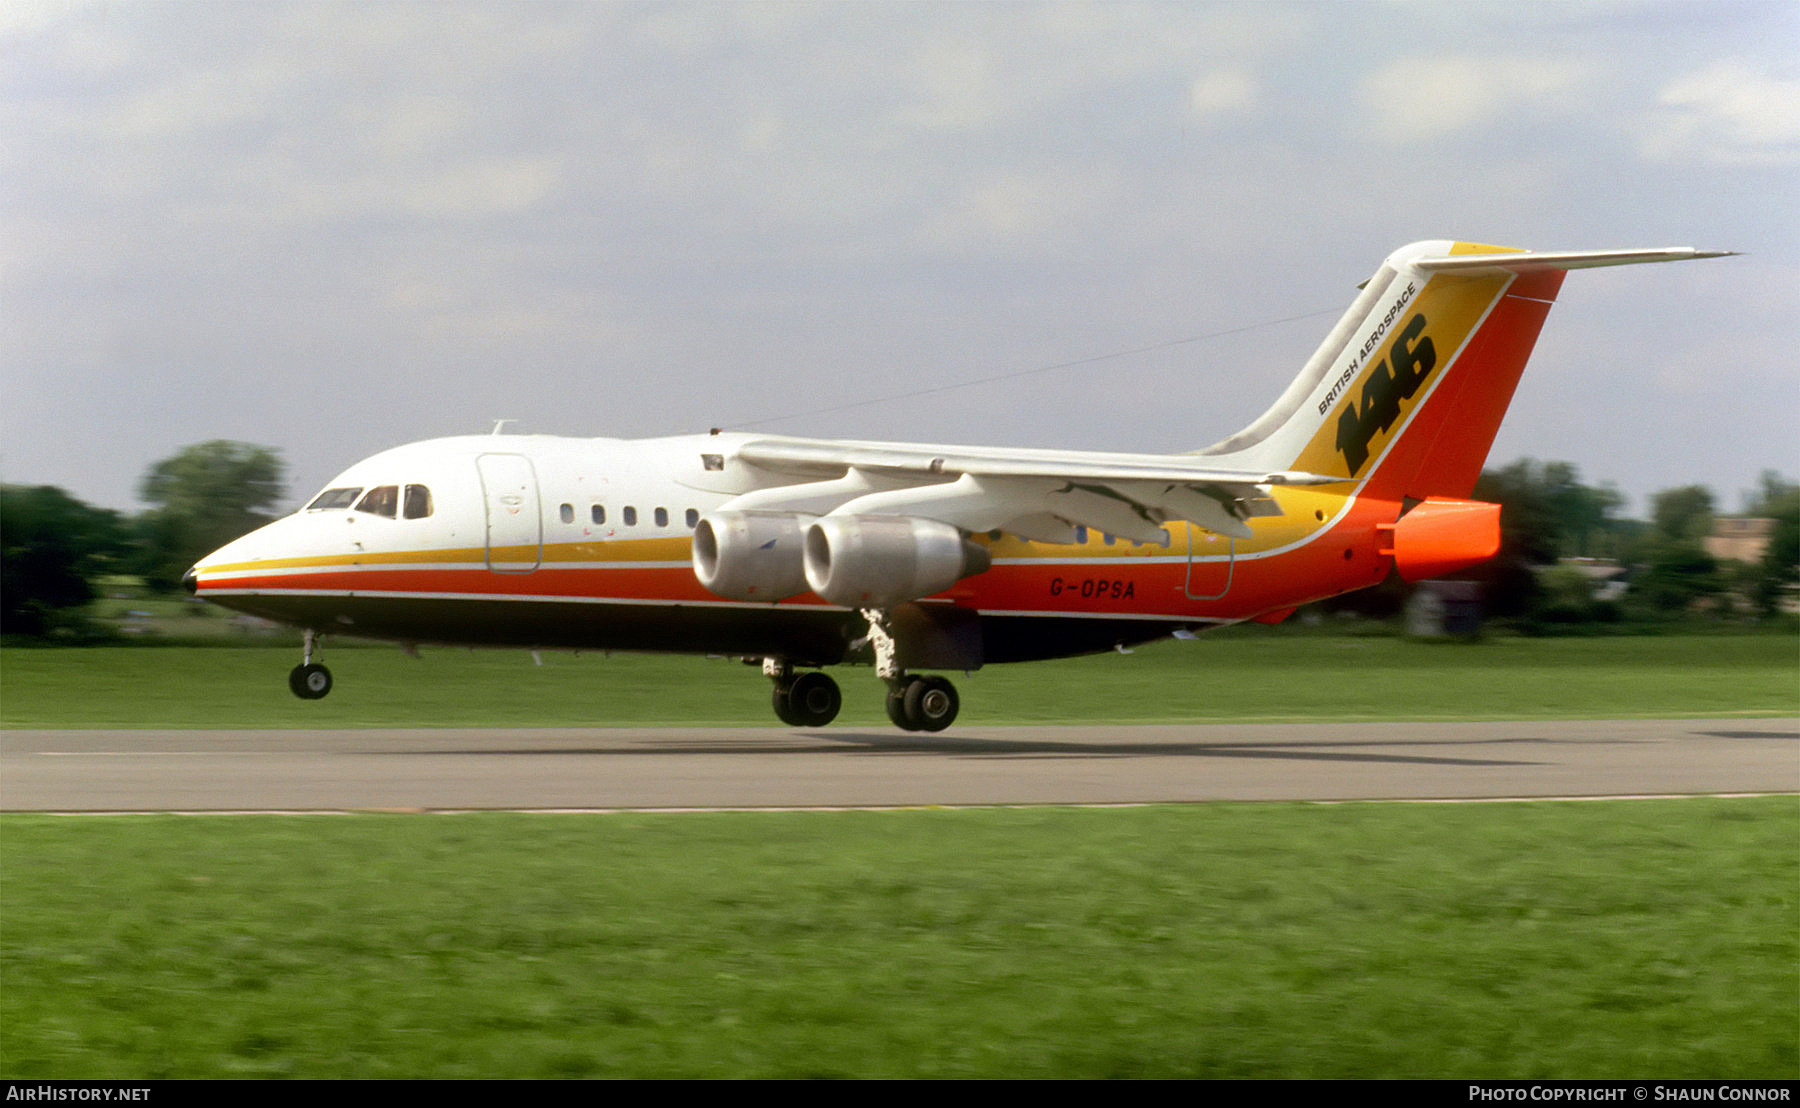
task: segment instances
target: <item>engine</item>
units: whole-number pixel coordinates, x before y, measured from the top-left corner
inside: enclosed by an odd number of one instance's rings
[[[986,548],[966,539],[956,527],[942,522],[907,516],[822,516],[805,530],[804,575],[812,591],[831,603],[850,608],[885,608],[940,592],[962,579],[988,570],[991,562]]]
[[[803,561],[803,529],[815,517],[786,512],[752,511],[711,512],[699,521],[693,539],[692,554],[694,573],[702,585],[714,594],[731,599],[775,602],[808,591]]]

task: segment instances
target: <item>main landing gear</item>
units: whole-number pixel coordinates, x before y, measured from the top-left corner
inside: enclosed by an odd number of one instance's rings
[[[314,631],[306,630],[303,634],[303,661],[289,673],[289,686],[294,695],[302,699],[311,700],[321,699],[331,691],[333,683],[332,675],[326,667],[312,661],[317,637]]]
[[[837,683],[828,675],[816,671],[794,674],[782,663],[766,659],[764,663],[765,672],[775,681],[772,702],[775,713],[787,725],[799,727],[819,727],[830,723],[841,710],[842,695]]]
[[[923,676],[905,673],[898,660],[898,646],[889,624],[888,611],[881,609],[866,609],[861,612],[869,623],[869,639],[875,655],[877,673],[888,685],[885,707],[890,720],[898,727],[912,731],[937,732],[950,726],[958,714],[960,702],[953,684],[941,676]]]
[[[959,710],[959,697],[952,683],[941,676],[901,675],[890,682],[885,701],[887,715],[895,725],[905,730],[931,732],[941,731],[954,722]]]
[[[822,727],[832,722],[842,707],[842,694],[836,681],[824,672],[810,671],[795,674],[780,662],[765,660],[764,667],[773,680],[772,705],[780,721],[792,727]],[[887,716],[896,726],[909,731],[937,732],[949,727],[957,716],[960,702],[954,685],[944,677],[902,673],[889,681],[885,701]]]
[[[898,666],[895,641],[888,627],[886,611],[871,609],[863,612],[870,625],[870,642],[875,651],[877,673],[887,685],[885,706],[888,717],[896,726],[909,731],[938,732],[950,726],[956,718],[961,704],[954,685],[946,677],[909,674]],[[833,721],[842,706],[842,695],[835,680],[822,672],[812,671],[796,674],[782,658],[763,658],[763,671],[774,683],[772,702],[776,715],[787,725],[799,727],[821,727]]]

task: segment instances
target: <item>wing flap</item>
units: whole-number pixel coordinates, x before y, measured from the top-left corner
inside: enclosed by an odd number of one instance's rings
[[[1145,480],[1187,483],[1223,483],[1265,485],[1342,484],[1343,478],[1295,471],[1254,471],[1221,468],[1187,462],[1184,456],[989,449],[791,439],[757,439],[742,444],[735,453],[740,460],[763,469],[815,477],[842,476],[853,469],[871,473],[906,474],[945,480],[966,474],[984,477],[1042,477],[1072,480]]]
[[[1046,451],[1013,453],[963,448],[919,447],[783,439],[751,441],[737,452],[738,459],[778,476],[793,478],[748,492],[721,506],[727,510],[783,510],[815,514],[913,516],[941,521],[971,532],[1003,530],[1037,541],[1068,543],[1079,541],[1077,528],[1084,527],[1141,543],[1166,545],[1171,537],[1164,523],[1187,522],[1222,535],[1249,538],[1248,519],[1282,514],[1267,489],[1275,484],[1312,484],[1334,480],[1309,474],[1248,472],[1184,463],[1184,459],[1153,455],[1066,455]]]

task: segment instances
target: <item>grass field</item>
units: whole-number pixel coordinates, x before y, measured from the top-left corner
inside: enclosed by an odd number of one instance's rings
[[[1139,808],[591,816],[5,817],[0,1072],[5,1078],[310,1077],[1227,1077],[1794,1078],[1800,1075],[1800,799],[1783,798],[1469,805],[1221,805]]]
[[[1800,639],[1779,634],[1534,639],[1504,638],[1478,643],[1424,643],[1396,638],[1308,636],[1246,629],[1114,654],[986,669],[958,681],[963,700],[962,724],[1266,720],[1584,718],[1800,714]],[[335,646],[324,655],[338,682],[325,701],[299,702],[286,688],[286,673],[298,660],[298,649],[187,647],[0,650],[0,727],[166,727],[589,726],[667,724],[775,724],[764,677],[732,659],[545,653],[540,667],[524,652],[439,649],[412,658],[389,646]],[[887,726],[872,670],[840,667],[845,724]]]
[[[1181,807],[656,815],[0,816],[0,1078],[317,1077],[1093,1077],[1800,1078],[1800,797],[1468,805],[1205,805]],[[965,722],[1800,715],[1800,650],[1791,634],[1426,643],[1246,632],[1115,655],[986,670],[962,682]],[[7,727],[306,727],[773,723],[763,677],[732,661],[483,653],[333,647],[338,688],[325,702],[299,702],[285,690],[294,650],[195,647],[0,650],[0,718]],[[847,670],[845,723],[882,724],[872,672]]]

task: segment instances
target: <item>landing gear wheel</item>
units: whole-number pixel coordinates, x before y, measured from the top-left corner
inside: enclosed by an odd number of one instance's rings
[[[330,672],[324,665],[308,663],[297,666],[289,673],[289,683],[291,691],[299,698],[310,700],[322,699],[331,691],[333,680]]]
[[[773,693],[772,702],[776,715],[787,725],[799,727],[821,727],[830,723],[841,710],[842,696],[837,683],[829,676],[821,672],[808,672],[777,682]]]
[[[942,731],[953,723],[959,711],[959,697],[950,681],[942,677],[929,676],[910,683],[904,695],[904,712],[915,730],[930,732]]]
[[[887,693],[886,707],[890,720],[903,729],[913,731],[938,732],[951,725],[959,712],[959,697],[950,681],[939,676],[906,678]]]
[[[904,703],[905,690],[911,685],[909,681],[890,688],[885,697],[885,706],[888,717],[895,726],[905,730],[915,730],[906,718]]]

